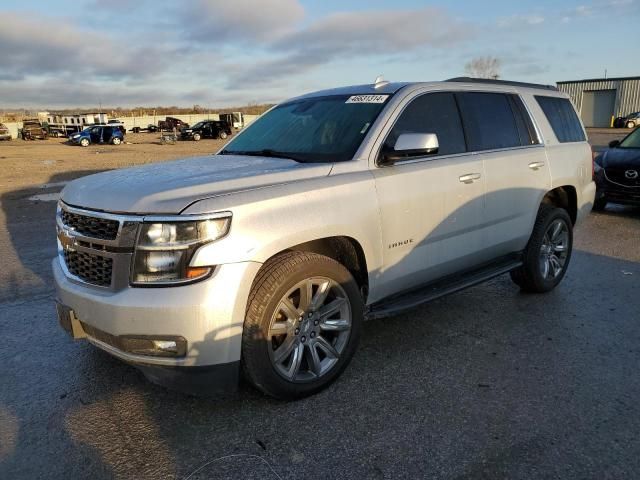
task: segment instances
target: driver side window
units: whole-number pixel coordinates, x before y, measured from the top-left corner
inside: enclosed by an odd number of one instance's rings
[[[412,101],[401,114],[387,137],[384,145],[384,149],[393,149],[399,136],[405,133],[434,133],[438,136],[439,146],[438,155],[446,155],[466,152],[464,133],[454,94],[447,92],[440,92],[421,95]]]

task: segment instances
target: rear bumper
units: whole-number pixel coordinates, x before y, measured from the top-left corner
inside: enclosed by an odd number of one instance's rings
[[[578,200],[578,207],[576,223],[578,223],[587,216],[588,216],[591,211],[593,207],[594,200],[596,196],[596,183],[592,181],[585,185],[580,193],[580,196]]]

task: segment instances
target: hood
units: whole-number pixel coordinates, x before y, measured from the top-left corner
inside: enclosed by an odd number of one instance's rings
[[[598,164],[604,168],[640,168],[640,149],[611,148],[607,150],[601,155]]]
[[[333,164],[321,163],[305,164],[286,159],[233,155],[204,156],[169,162],[150,164],[126,169],[110,171],[88,176],[69,183],[61,192],[61,199],[66,203],[74,206],[117,213],[162,214],[178,214],[193,202],[207,198],[245,190],[298,181],[328,175]]]

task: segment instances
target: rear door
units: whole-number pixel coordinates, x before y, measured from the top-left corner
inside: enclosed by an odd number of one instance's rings
[[[392,166],[378,167],[373,170],[380,209],[384,267],[379,278],[380,297],[408,289],[454,272],[473,266],[478,260],[475,254],[485,248],[481,231],[484,215],[483,211],[484,181],[482,160],[466,152],[464,133],[454,95],[451,91],[422,94],[412,100],[401,113],[385,140],[385,145],[392,148],[401,133],[436,133],[440,146],[438,154],[397,162]]]
[[[530,235],[532,223],[536,215],[541,198],[550,187],[550,177],[544,148],[541,144],[533,123],[521,98],[516,94],[496,92],[464,92],[456,94],[467,136],[468,148],[477,153],[477,158],[483,162],[485,175],[485,218],[484,233],[486,240],[486,249],[483,253],[484,258],[491,259],[524,249]]]

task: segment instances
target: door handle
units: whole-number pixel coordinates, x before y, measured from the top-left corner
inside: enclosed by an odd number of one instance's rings
[[[463,183],[469,184],[472,183],[481,178],[481,174],[479,173],[469,173],[471,174],[466,174],[459,177],[459,181]]]
[[[537,170],[545,165],[545,163],[543,162],[533,162],[528,164],[528,167],[533,170]]]

